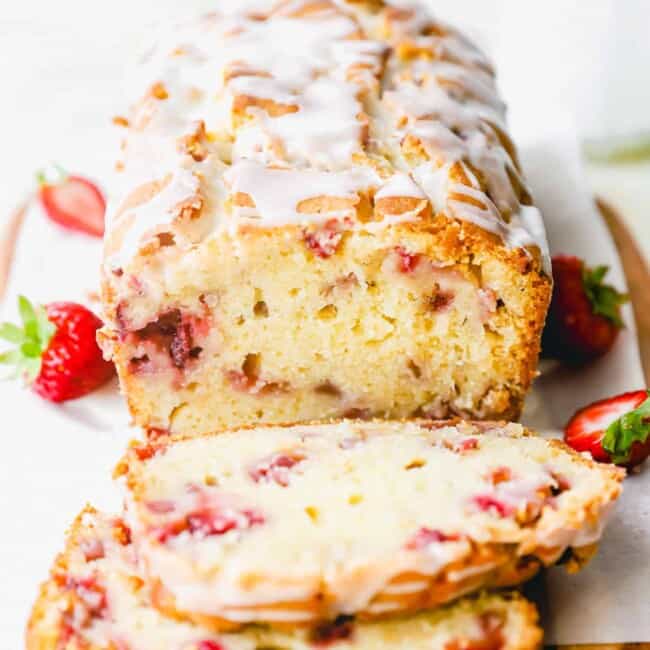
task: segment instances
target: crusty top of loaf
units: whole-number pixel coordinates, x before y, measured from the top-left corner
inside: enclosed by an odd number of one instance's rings
[[[119,165],[125,188],[108,230],[106,253],[109,269],[122,268],[139,254],[149,254],[166,245],[191,246],[219,232],[254,227],[269,228],[339,220],[346,228],[377,229],[400,223],[423,223],[438,215],[473,223],[507,247],[535,246],[546,252],[542,221],[522,178],[514,148],[505,131],[505,108],[497,93],[492,67],[483,54],[458,31],[430,17],[427,11],[411,2],[372,0],[223,0],[215,3],[215,12],[164,33],[144,58],[141,74],[146,93],[127,118],[117,120],[128,128]]]

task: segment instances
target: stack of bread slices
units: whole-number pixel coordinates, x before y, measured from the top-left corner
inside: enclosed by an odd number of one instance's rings
[[[78,516],[33,609],[27,632],[27,650],[479,650],[529,650],[542,643],[535,609],[514,588],[557,561],[577,570],[593,555],[608,513],[621,491],[622,470],[585,459],[558,442],[544,440],[515,423],[534,375],[551,285],[543,224],[524,182],[489,62],[471,42],[412,2],[370,0],[215,0],[213,13],[168,30],[146,54],[139,72],[148,91],[123,119],[122,195],[107,230],[103,276],[105,323],[99,341],[115,365],[140,435],[114,471],[125,497],[121,515],[102,514],[89,506]]]

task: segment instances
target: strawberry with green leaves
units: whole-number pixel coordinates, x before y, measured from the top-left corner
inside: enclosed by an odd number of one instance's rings
[[[582,408],[570,419],[565,428],[564,437],[566,443],[579,452],[588,451],[596,461],[607,462],[630,468],[642,463],[650,454],[650,391],[638,390],[601,400]]]
[[[13,366],[13,377],[21,377],[40,395],[49,401],[62,402],[80,397],[94,390],[109,380],[115,373],[113,364],[104,360],[96,341],[96,332],[102,325],[101,320],[84,306],[70,302],[56,302],[41,306],[34,306],[22,295],[17,302],[23,327],[10,323],[0,324],[0,339],[12,343],[15,347],[0,354],[0,364]]]
[[[542,347],[544,355],[575,364],[584,363],[604,355],[613,345],[623,325],[620,306],[629,299],[613,287],[603,282],[609,267],[603,266],[589,268],[577,257],[558,255],[553,258],[552,262],[554,285],[552,299],[543,336]]]

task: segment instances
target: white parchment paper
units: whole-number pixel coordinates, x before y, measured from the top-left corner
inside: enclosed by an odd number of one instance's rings
[[[641,473],[626,478],[623,496],[602,539],[598,556],[580,573],[569,577],[562,568],[552,568],[547,575],[549,615],[545,623],[545,644],[612,643],[650,641],[650,464],[646,463]],[[575,148],[569,141],[551,146],[542,144],[522,150],[523,161],[537,201],[544,213],[552,252],[578,255],[592,264],[606,264],[610,266],[609,280],[620,288],[626,285],[616,250],[586,188]],[[628,304],[624,316],[627,327],[610,353],[588,368],[572,371],[550,364],[542,364],[543,371],[527,403],[525,421],[550,435],[559,434],[563,425],[578,406],[620,392],[644,387],[645,383],[640,362],[632,313]]]
[[[119,497],[110,480],[111,469],[130,437],[126,408],[113,385],[87,398],[58,407],[46,403],[13,384],[0,384],[3,444],[0,478],[0,506],[7,533],[0,536],[0,628],[7,648],[21,648],[23,629],[39,583],[46,575],[54,554],[61,549],[64,531],[84,503],[91,502],[103,508],[119,508]],[[550,618],[546,621],[547,643],[578,643],[650,641],[650,468],[625,482],[625,495],[602,542],[600,555],[579,576],[568,576],[561,569],[549,572]],[[611,281],[624,288],[624,280],[613,244],[596,210],[580,170],[575,143],[556,139],[523,149],[522,156],[535,197],[545,215],[553,251],[583,255],[591,264],[609,263]],[[66,234],[44,219],[37,208],[30,212],[19,243],[14,271],[0,316],[14,317],[15,296],[21,292],[38,301],[65,299],[88,301],[87,290],[97,290],[100,243],[86,237]],[[644,386],[630,307],[625,308],[627,327],[612,353],[591,368],[571,373],[549,366],[537,382],[527,404],[525,420],[549,435],[557,434],[569,415],[580,405],[606,395]]]

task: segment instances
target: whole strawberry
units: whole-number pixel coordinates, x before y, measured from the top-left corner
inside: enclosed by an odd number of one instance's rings
[[[601,400],[582,408],[570,419],[565,428],[564,436],[565,442],[575,450],[589,452],[596,461],[609,462],[630,468],[642,463],[650,454],[650,392],[646,390],[638,390]]]
[[[93,182],[81,176],[67,174],[63,169],[57,166],[56,179],[49,180],[44,172],[38,172],[37,177],[39,185],[39,191],[38,195],[42,206],[48,217],[66,229],[79,231],[98,237],[103,237],[106,204],[103,194]]]
[[[603,281],[608,269],[605,265],[590,269],[577,257],[558,255],[553,258],[552,263],[554,284],[552,300],[542,340],[542,348],[544,356],[556,358],[575,364],[583,363],[604,355],[613,345],[623,324],[621,316],[621,306],[628,298]]]
[[[84,306],[70,302],[56,302],[43,306],[34,306],[22,295],[19,299],[19,309],[23,327],[8,323],[0,324],[0,338],[17,346],[13,349],[0,354],[0,363],[14,366],[14,376],[23,377],[39,395],[53,402],[62,402],[80,397],[94,390],[109,380],[116,373],[113,364],[104,360],[96,341],[96,330],[102,326],[101,320]]]

